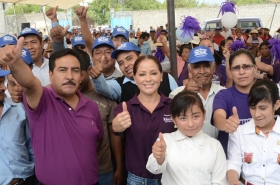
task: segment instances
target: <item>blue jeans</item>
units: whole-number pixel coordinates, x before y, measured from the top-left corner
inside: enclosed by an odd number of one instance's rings
[[[129,172],[128,171],[127,185],[161,185],[161,184],[160,180],[156,179],[150,179],[139,177]]]
[[[99,185],[113,185],[114,174],[113,171],[111,172],[106,173],[104,174],[98,174],[98,179]]]

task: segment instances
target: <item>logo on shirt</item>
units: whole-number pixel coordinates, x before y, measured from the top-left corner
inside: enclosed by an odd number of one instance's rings
[[[127,43],[122,43],[118,48],[118,49],[122,49],[127,47]]]
[[[13,42],[14,40],[14,38],[10,36],[4,36],[3,39],[4,41],[9,42]]]
[[[208,50],[204,49],[198,48],[200,49],[196,49],[194,52],[194,55],[197,57],[203,57],[207,55],[207,51]]]
[[[22,30],[22,34],[30,32],[32,32],[32,29],[30,28],[26,28]]]
[[[102,37],[98,38],[98,40],[99,44],[101,42],[102,43],[107,42],[108,43],[109,42],[109,38],[105,37]]]
[[[166,123],[173,123],[172,118],[169,116],[171,115],[165,114],[163,116],[163,121]]]
[[[75,42],[78,42],[83,40],[83,37],[79,36],[74,38]]]

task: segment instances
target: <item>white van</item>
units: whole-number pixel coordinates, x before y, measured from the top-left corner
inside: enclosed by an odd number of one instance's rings
[[[263,27],[263,26],[262,22],[260,18],[238,18],[238,21],[236,26],[234,27],[238,28],[242,28],[242,30],[251,29],[251,30],[256,28],[257,27]],[[221,18],[216,18],[218,19],[213,19],[204,21],[204,23],[202,27],[202,31],[203,30],[207,31],[212,30],[218,27],[218,28],[222,28],[223,27],[221,22]]]

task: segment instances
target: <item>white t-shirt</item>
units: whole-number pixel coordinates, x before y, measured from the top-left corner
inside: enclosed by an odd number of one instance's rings
[[[216,139],[218,136],[219,131],[216,127],[211,124],[211,120],[213,109],[213,103],[215,96],[220,90],[225,89],[225,88],[221,86],[214,83],[212,83],[208,96],[206,100],[202,97],[200,93],[198,93],[202,101],[204,108],[206,111],[205,119],[202,131],[207,134],[211,137]],[[178,93],[184,90],[185,86],[181,86],[172,91],[169,95],[169,98],[173,99]]]
[[[43,64],[39,67],[34,64],[33,63],[33,67],[32,71],[34,75],[35,76],[41,81],[42,85],[42,86],[46,86],[50,84],[49,75],[49,59],[45,58],[43,60]]]
[[[216,140],[201,131],[191,138],[184,135],[178,130],[176,132],[163,134],[164,139],[167,145],[165,161],[162,165],[158,165],[155,157],[151,154],[148,159],[146,167],[150,172],[154,174],[158,174],[162,173],[162,180],[161,178],[162,185],[209,185],[213,184],[220,185],[228,185],[226,176],[227,166],[226,157],[223,149],[219,141]]]

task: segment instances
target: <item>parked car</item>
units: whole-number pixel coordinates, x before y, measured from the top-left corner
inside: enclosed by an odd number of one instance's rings
[[[238,18],[238,21],[236,26],[234,27],[241,28],[242,28],[243,31],[247,29],[254,29],[258,27],[263,27],[263,26],[262,22],[260,18]],[[208,31],[217,28],[217,27],[222,28],[223,26],[221,22],[221,18],[216,18],[218,19],[213,19],[204,21],[204,23],[202,27],[202,30]]]

